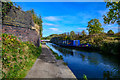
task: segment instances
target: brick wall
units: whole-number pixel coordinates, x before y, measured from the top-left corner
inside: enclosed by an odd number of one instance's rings
[[[22,27],[17,27],[13,26],[3,25],[2,28],[2,32],[5,33],[13,34],[18,37],[23,41],[29,41],[33,42],[36,46],[39,46],[39,41],[40,43],[39,39],[39,35],[36,30],[28,28]]]

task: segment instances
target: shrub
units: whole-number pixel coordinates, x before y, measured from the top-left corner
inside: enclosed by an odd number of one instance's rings
[[[106,33],[109,35],[114,35],[114,32],[111,30],[110,30]]]
[[[8,34],[2,34],[2,65],[3,63],[2,68],[3,78],[22,78],[26,76],[27,72],[32,66],[39,55],[40,55],[41,49],[40,47],[38,48],[31,43],[29,42],[23,42],[15,36]]]
[[[120,32],[119,32],[114,35],[120,37]]]

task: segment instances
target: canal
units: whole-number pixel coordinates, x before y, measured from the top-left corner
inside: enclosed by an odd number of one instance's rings
[[[61,54],[63,57],[64,62],[67,63],[68,66],[77,78],[83,78],[83,74],[85,74],[89,80],[89,78],[99,78],[101,79],[102,77],[102,79],[105,78],[105,79],[110,78],[120,78],[120,60],[117,58],[113,56],[105,56],[105,55],[94,52],[81,51],[79,50],[64,48],[59,46],[52,43],[46,43],[46,45],[50,47],[53,51],[57,53],[60,57]]]

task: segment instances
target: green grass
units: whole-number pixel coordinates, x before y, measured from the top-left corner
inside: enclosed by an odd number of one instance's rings
[[[91,48],[92,46],[93,50],[95,50],[98,51],[96,50],[101,51],[99,52],[105,54],[110,55],[120,55],[119,51],[120,52],[119,48],[120,46],[120,41],[119,43],[120,36],[118,36],[112,35],[114,36],[102,35],[103,34],[96,36],[89,36],[89,35],[85,37],[87,38],[82,38],[81,41],[81,43],[88,43],[92,45]]]
[[[63,58],[60,54],[60,56],[56,53],[48,46],[47,46],[52,52],[54,56],[55,56],[57,60],[62,60]]]
[[[57,53],[53,52],[53,54],[56,58],[58,60],[62,60],[63,58],[60,54],[60,57]]]
[[[64,65],[67,65],[68,63],[63,62]]]
[[[2,69],[3,67],[2,72],[3,75],[2,78],[24,78],[27,74],[28,72],[31,68],[38,57],[40,55],[41,51],[41,45],[39,48],[35,46],[30,42],[23,42],[20,40],[15,36],[7,34],[2,34],[2,64],[3,62]]]
[[[83,80],[88,80],[86,75],[84,73],[83,76]]]

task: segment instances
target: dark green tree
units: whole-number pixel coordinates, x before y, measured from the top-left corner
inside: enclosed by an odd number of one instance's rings
[[[115,33],[111,30],[110,29],[107,33],[107,34],[112,35]]]
[[[103,15],[104,19],[103,17],[104,20],[105,25],[106,24],[110,24],[110,23],[114,24],[115,22],[119,23],[117,24],[120,25],[120,1],[118,2],[107,2],[106,7],[107,8],[109,8],[109,12],[107,12],[107,15]]]
[[[87,29],[89,32],[89,34],[93,34],[100,33],[104,30],[101,26],[102,26],[98,19],[93,19],[89,21],[88,24]]]

